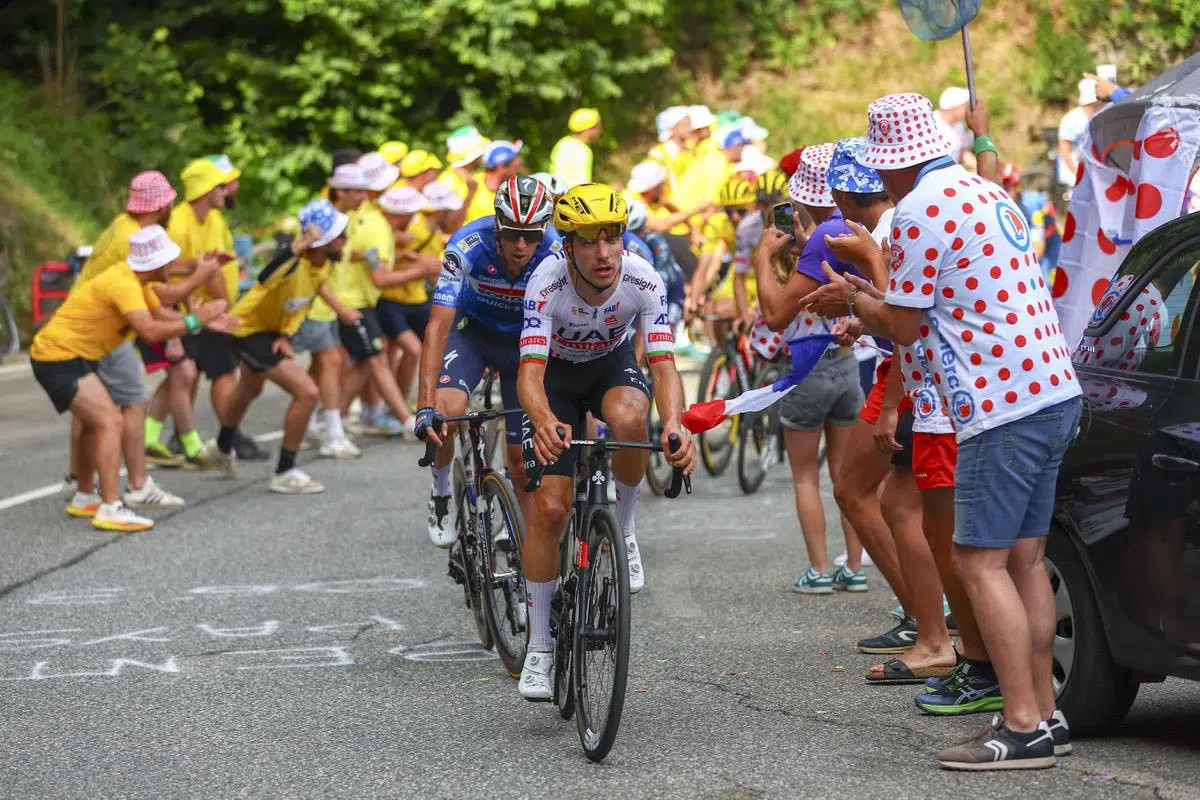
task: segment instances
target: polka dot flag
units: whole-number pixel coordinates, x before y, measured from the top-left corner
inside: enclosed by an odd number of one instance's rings
[[[1192,109],[1153,107],[1146,110],[1134,141],[1115,146],[1133,148],[1129,175],[1103,161],[1089,137],[1083,145],[1083,156],[1068,212],[1063,225],[1063,244],[1051,291],[1068,347],[1074,349],[1079,344],[1088,325],[1095,315],[1103,315],[1105,299],[1115,301],[1109,286],[1133,244],[1145,234],[1180,215],[1200,143],[1200,123]]]

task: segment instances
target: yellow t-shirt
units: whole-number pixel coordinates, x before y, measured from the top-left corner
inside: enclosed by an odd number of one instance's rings
[[[719,242],[724,242],[724,251],[722,257],[722,265],[723,276],[719,270],[717,274],[719,279],[712,286],[709,299],[718,299],[733,298],[733,282],[735,271],[731,266],[736,252],[736,227],[725,212],[721,211],[710,216],[703,227],[703,242],[701,248],[701,255],[712,255],[717,251]],[[756,301],[756,276],[752,270],[744,275],[747,294],[747,302],[752,303]]]
[[[469,189],[466,181],[456,169],[452,168],[446,168],[438,177],[436,181],[448,187],[464,200],[467,196]],[[478,184],[482,185],[484,180],[484,174],[481,170],[474,173],[474,177]]]
[[[381,291],[372,283],[371,272],[375,269],[392,270],[394,263],[395,244],[393,230],[380,209],[373,201],[365,201],[351,214],[347,229],[347,239],[340,268],[334,271],[333,285],[336,295],[341,302],[353,308],[375,307]],[[372,257],[354,261],[354,254]],[[374,266],[369,262],[373,259],[377,259]]]
[[[120,262],[75,289],[34,338],[30,350],[30,357],[35,360],[52,362],[81,358],[92,361],[98,360],[114,350],[125,340],[129,328],[126,315],[134,311],[155,309],[161,305],[150,284],[142,284],[127,263]]]
[[[415,214],[406,230],[413,236],[411,251],[423,256],[438,256],[442,250],[442,240],[437,231],[430,226],[423,214]],[[381,291],[381,298],[404,304],[424,304],[429,298],[425,278],[417,278],[399,285],[387,287]]]
[[[622,193],[627,202],[632,199],[636,199],[645,206],[650,217],[661,218],[673,216],[676,212],[672,211],[666,207],[665,202],[669,200],[669,193],[664,192],[663,199],[657,202],[652,202],[640,194],[630,192],[627,190]],[[668,234],[686,236],[690,234],[690,228],[686,222],[681,222],[669,229]]]
[[[211,252],[234,253],[232,235],[220,209],[210,209],[203,221],[198,220],[191,204],[184,201],[172,210],[167,227],[168,234],[181,248],[180,258],[186,260],[197,259]],[[222,266],[221,271],[226,286],[227,298],[231,304],[235,302],[238,294],[239,268],[237,260],[233,259]],[[201,286],[194,291],[193,297],[203,302],[212,298],[206,287]],[[173,281],[183,280],[177,276]]]
[[[556,143],[550,154],[549,172],[564,182],[568,188],[591,181],[593,162],[592,149],[584,142],[573,136],[565,136]]]
[[[679,189],[675,196],[683,207],[694,208],[706,202],[716,202],[721,188],[733,174],[734,167],[720,150],[699,155],[694,159],[680,182]]]
[[[464,225],[478,219],[495,215],[495,191],[488,187],[484,178],[480,178],[477,189],[468,207],[464,221]]]
[[[108,227],[98,238],[94,244],[92,254],[82,268],[75,284],[76,287],[100,274],[113,265],[125,260],[130,252],[130,238],[143,226],[128,213],[122,213],[113,220]]]
[[[668,171],[671,188],[677,188],[690,166],[693,156],[692,152],[688,149],[682,148],[673,141],[669,140],[652,147],[648,153],[648,158],[660,162]]]
[[[258,333],[273,333],[290,336],[298,330],[317,295],[319,289],[330,277],[330,266],[328,262],[319,267],[313,265],[306,257],[290,260],[282,266],[263,284],[257,283],[242,296],[231,312],[242,321],[234,336],[243,337]]]

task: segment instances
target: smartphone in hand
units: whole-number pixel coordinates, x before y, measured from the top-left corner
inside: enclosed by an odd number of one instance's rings
[[[794,238],[795,236],[795,230],[792,207],[789,201],[773,205],[772,212],[772,225],[779,230]]]

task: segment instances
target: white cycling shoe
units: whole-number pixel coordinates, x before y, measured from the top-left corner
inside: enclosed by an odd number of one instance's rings
[[[525,700],[537,702],[551,701],[553,697],[553,680],[552,676],[554,657],[553,652],[528,651],[526,655],[519,683],[519,693]]]
[[[630,593],[635,594],[641,590],[645,583],[645,579],[640,550],[633,535],[626,534],[625,539],[629,579]]]
[[[428,506],[429,513],[428,522],[428,534],[431,541],[438,547],[444,549],[450,548],[457,541],[457,508],[450,496],[439,497],[431,494]]]

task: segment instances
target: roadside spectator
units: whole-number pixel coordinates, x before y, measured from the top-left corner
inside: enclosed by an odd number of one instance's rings
[[[1098,94],[1098,84],[1095,78],[1086,77],[1078,82],[1078,105],[1066,113],[1060,121],[1058,136],[1057,182],[1068,189],[1074,186],[1081,152],[1080,145],[1086,133],[1088,124],[1092,118],[1104,105]]]
[[[509,179],[523,173],[524,165],[520,154],[523,146],[521,141],[494,140],[488,144],[481,159],[485,172],[483,179],[478,184],[475,192],[468,202],[463,225],[475,220],[494,215],[495,191]]]
[[[1002,185],[1012,198],[1017,200],[1029,225],[1033,251],[1038,260],[1044,275],[1050,280],[1050,275],[1057,264],[1062,238],[1057,227],[1056,212],[1046,193],[1022,189],[1020,170],[1013,163],[1006,163],[1002,170]]]
[[[591,146],[602,133],[601,115],[596,108],[578,108],[570,116],[568,122],[569,133],[556,143],[550,154],[549,172],[564,182],[567,188],[592,181],[593,157]]]
[[[966,123],[970,100],[970,93],[966,88],[953,86],[945,89],[939,99],[939,106],[935,116],[941,134],[951,145],[950,156],[957,162],[962,162],[964,152],[971,143],[973,138],[967,127]]]
[[[988,730],[938,754],[939,764],[950,769],[1043,768],[1053,766],[1056,746],[1070,743],[1066,720],[1056,711],[1052,669],[1056,614],[1054,596],[1043,562],[1060,463],[1081,419],[1081,392],[1053,303],[1032,253],[1027,225],[1013,202],[998,188],[953,163],[950,144],[941,139],[930,101],[914,93],[882,97],[869,106],[869,146],[859,162],[876,169],[897,205],[891,229],[890,279],[886,295],[863,281],[847,281],[828,268],[829,284],[803,301],[809,304],[833,297],[846,304],[871,332],[907,345],[919,343],[959,439],[952,562],[967,592],[998,679],[1004,714]],[[957,693],[976,694],[960,674],[951,688]],[[912,380],[924,380],[924,370],[913,364]]]

